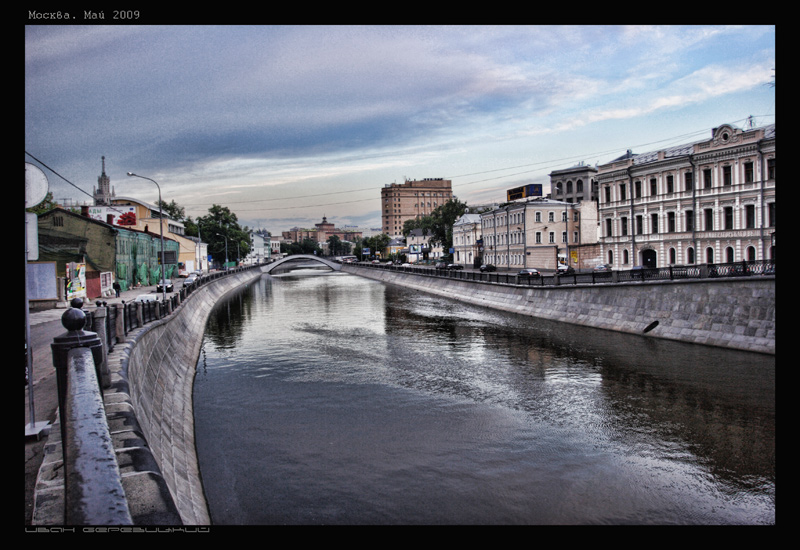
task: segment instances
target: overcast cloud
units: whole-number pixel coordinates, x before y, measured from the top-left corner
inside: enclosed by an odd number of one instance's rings
[[[638,152],[709,137],[711,128],[727,122],[741,125],[752,114],[758,124],[774,123],[775,27],[649,27],[229,26],[28,26],[25,38],[25,150],[90,195],[100,173],[102,155],[116,194],[155,201],[155,186],[125,175],[128,170],[159,181],[164,199],[183,205],[191,216],[204,215],[213,203],[229,206],[243,224],[279,232],[295,225],[312,226],[325,215],[338,225],[380,226],[380,187],[406,178],[451,177],[456,195],[471,204],[504,200],[504,190],[523,183],[548,183],[547,173],[580,162],[605,162],[631,148]],[[90,199],[45,168],[55,198]]]

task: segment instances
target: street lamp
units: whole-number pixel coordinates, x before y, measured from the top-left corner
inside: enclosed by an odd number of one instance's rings
[[[148,180],[156,184],[158,189],[159,201],[158,205],[159,209],[160,227],[161,255],[161,259],[162,301],[166,301],[165,267],[164,248],[163,225],[163,206],[161,196],[161,192],[159,184],[153,179],[135,174],[131,172],[127,172],[128,177],[136,177]]]
[[[227,238],[225,235],[217,233],[216,235],[219,236],[223,236],[223,237],[225,240],[225,256],[226,260],[225,261],[225,266],[227,270],[228,258]]]

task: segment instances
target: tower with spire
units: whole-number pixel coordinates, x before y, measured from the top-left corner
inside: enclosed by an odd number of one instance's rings
[[[98,179],[98,186],[94,189],[93,194],[94,201],[96,206],[107,206],[111,205],[111,198],[115,196],[114,190],[110,186],[110,179],[105,172],[105,156],[102,157],[102,172]]]

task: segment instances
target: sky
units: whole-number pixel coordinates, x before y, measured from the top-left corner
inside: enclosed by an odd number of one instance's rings
[[[324,217],[338,226],[380,227],[380,188],[409,179],[451,178],[455,197],[471,205],[505,201],[505,190],[529,183],[549,184],[548,173],[578,164],[604,164],[631,149],[635,154],[710,138],[712,128],[728,123],[744,128],[750,116],[757,126],[775,123],[775,26],[404,26],[28,25],[25,29],[25,161],[43,168],[54,198],[89,202],[105,157],[105,169],[116,194],[155,203],[159,189],[149,181],[125,175],[130,171],[158,182],[164,201],[174,201],[194,218],[205,215],[213,204],[229,207],[242,225],[278,234],[295,226],[311,228]]]

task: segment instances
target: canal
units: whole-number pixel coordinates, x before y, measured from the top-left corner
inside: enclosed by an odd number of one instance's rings
[[[195,429],[200,469],[213,524],[255,525],[374,525],[767,524],[775,523],[775,357],[706,347],[549,322],[485,309],[342,273],[309,272],[262,278],[217,305],[208,322],[194,387]]]

